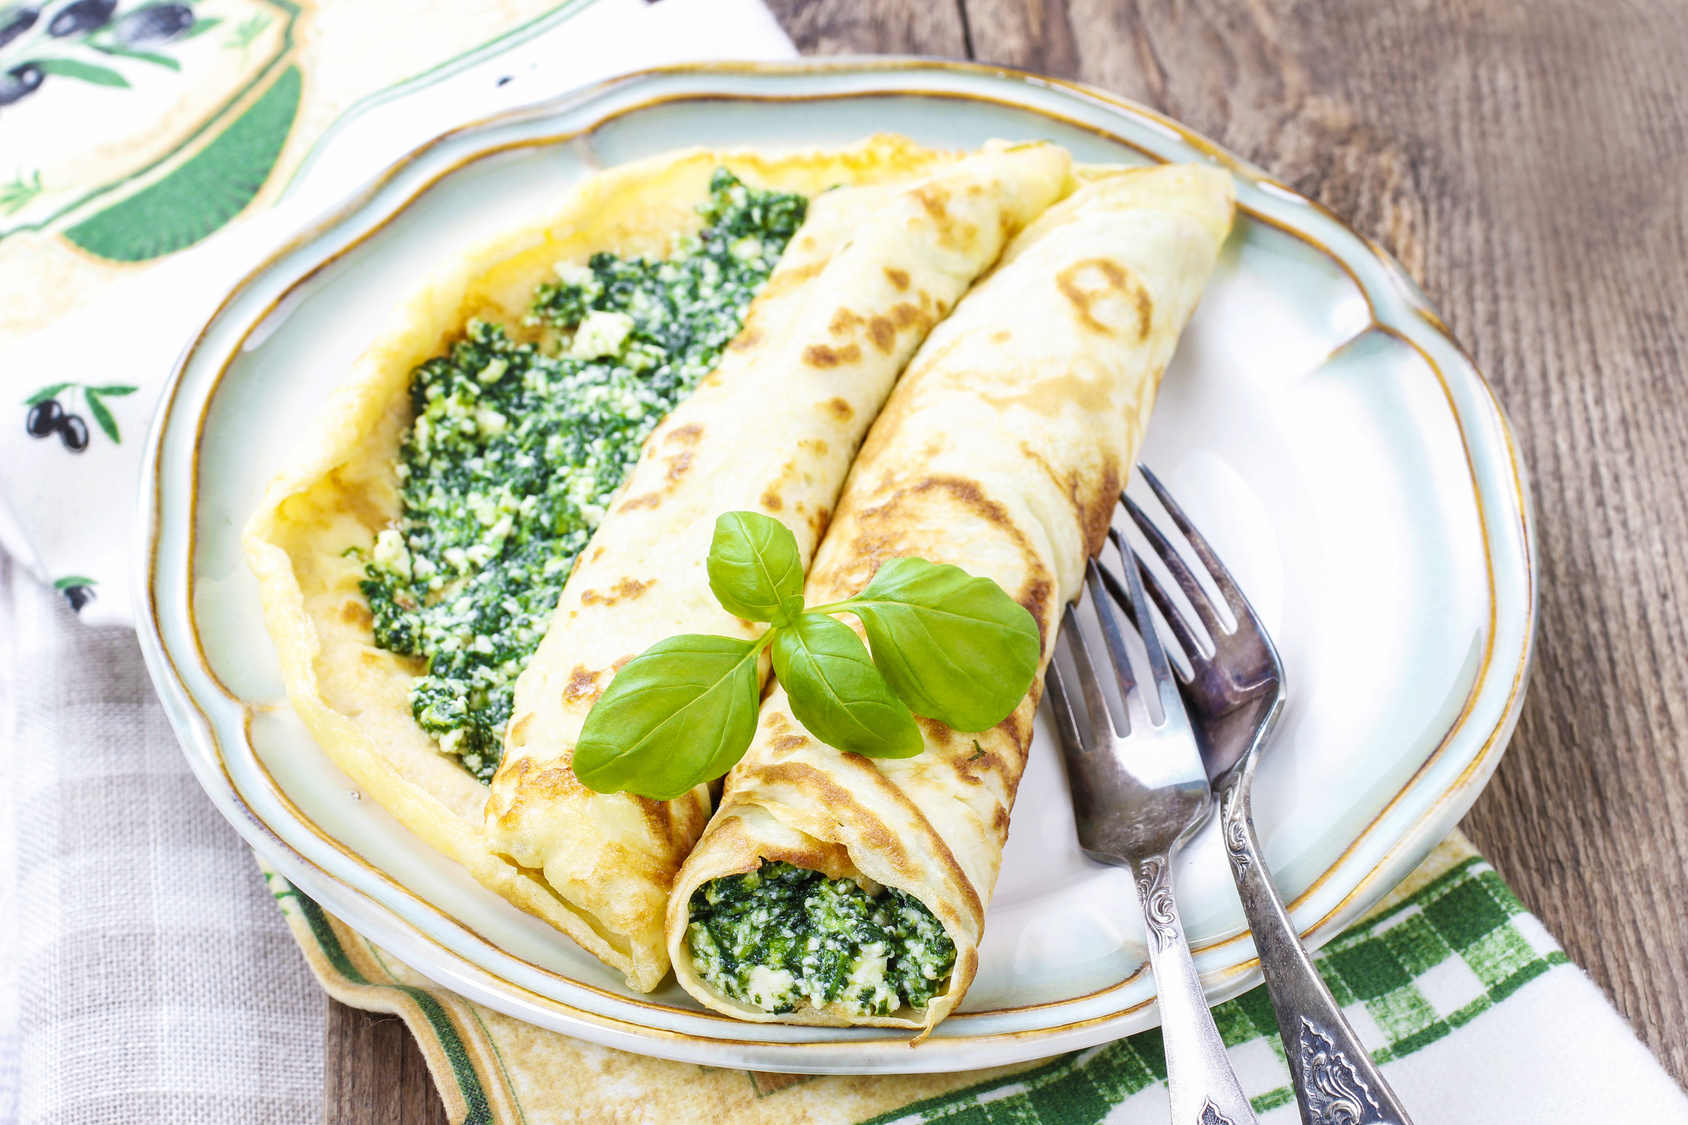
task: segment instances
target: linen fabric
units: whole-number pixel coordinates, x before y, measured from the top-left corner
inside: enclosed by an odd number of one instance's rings
[[[272,1125],[321,1119],[324,1003],[242,840],[215,809],[192,775],[153,690],[131,630],[82,626],[61,599],[0,554],[0,750],[0,878],[0,1020],[0,1121],[28,1125],[133,1125],[137,1122]]]

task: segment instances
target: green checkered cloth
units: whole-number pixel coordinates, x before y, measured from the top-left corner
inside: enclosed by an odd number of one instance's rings
[[[1320,951],[1315,960],[1346,1014],[1413,1112],[1417,1122],[1688,1122],[1688,1100],[1489,865],[1457,834],[1369,915]],[[524,1025],[438,988],[332,918],[272,872],[266,874],[315,972],[332,994],[353,1006],[402,1015],[418,1037],[453,1122],[489,1125],[639,1120],[825,1125],[1091,1125],[1098,1122],[1166,1121],[1165,1058],[1159,1029],[1086,1050],[1019,1066],[958,1074],[894,1076],[798,1076],[722,1070],[632,1056]],[[1216,1007],[1213,1012],[1241,1081],[1264,1125],[1299,1120],[1283,1051],[1265,989],[1260,987]]]

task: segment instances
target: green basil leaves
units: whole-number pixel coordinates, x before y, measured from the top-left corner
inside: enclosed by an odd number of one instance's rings
[[[753,512],[732,512],[719,516],[707,562],[707,571],[711,590],[725,609],[744,620],[787,625],[801,611],[805,568],[794,536],[785,525],[770,517]]]
[[[794,535],[781,522],[757,513],[733,512],[719,517],[707,563],[711,590],[729,613],[770,626],[756,642],[699,635],[674,636],[653,646],[620,670],[587,716],[572,765],[581,783],[598,792],[628,791],[656,799],[675,799],[696,785],[720,776],[740,760],[754,737],[761,698],[759,664],[766,648],[798,720],[813,736],[838,749],[873,757],[912,757],[925,747],[915,715],[927,716],[962,731],[981,731],[1000,723],[1024,697],[1036,675],[1041,643],[1035,619],[992,581],[912,557],[887,561],[860,595],[842,602],[806,610],[802,600],[803,564]],[[830,615],[856,614],[868,635],[866,646],[853,628]]]
[[[581,783],[598,792],[630,791],[660,800],[676,799],[700,782],[720,776],[741,758],[755,732],[761,694],[758,667],[762,644],[717,636],[681,635],[661,641],[617,672],[588,715],[574,754],[573,768]]]
[[[789,628],[779,630],[772,649],[774,671],[789,696],[794,716],[813,736],[838,749],[871,757],[913,757],[925,747],[910,710],[892,692],[856,631],[834,618],[816,613],[805,613]]]
[[[982,731],[1003,720],[1030,687],[1040,658],[1040,637],[1032,616],[991,580],[972,576],[955,566],[933,564],[918,558],[893,558],[881,566],[867,588],[845,605],[862,620],[878,667],[895,692],[915,713],[938,720],[960,731]]]

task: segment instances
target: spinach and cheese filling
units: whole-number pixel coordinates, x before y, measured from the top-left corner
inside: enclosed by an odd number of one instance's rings
[[[836,879],[782,862],[767,862],[755,872],[712,880],[697,890],[691,898],[687,941],[698,975],[719,993],[775,1014],[790,1012],[805,1004],[819,1009],[831,1005],[851,1016],[890,1015],[905,1005],[920,1010],[942,991],[955,961],[956,949],[938,921],[921,902],[897,888],[883,888],[873,895],[851,879]]]
[[[720,168],[712,178],[701,231],[663,261],[596,253],[585,266],[560,265],[557,282],[540,284],[524,326],[537,332],[539,343],[516,342],[501,326],[472,320],[461,342],[413,371],[410,390],[415,420],[404,436],[396,467],[403,506],[395,525],[379,533],[361,585],[374,617],[374,641],[390,651],[426,659],[426,673],[415,680],[409,696],[415,720],[476,777],[489,781],[499,764],[516,679],[537,649],[571,568],[638,458],[645,437],[715,366],[805,215],[802,195],[753,189]]]

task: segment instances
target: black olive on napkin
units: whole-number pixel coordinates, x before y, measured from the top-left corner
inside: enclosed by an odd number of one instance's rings
[[[63,422],[64,415],[60,403],[55,399],[48,399],[34,405],[30,410],[26,419],[26,429],[30,436],[37,438],[45,438],[56,432]]]
[[[163,4],[134,10],[119,19],[113,30],[114,37],[127,48],[170,41],[188,30],[195,24],[195,17],[190,7],[184,4]]]
[[[38,18],[40,10],[38,6],[21,6],[8,13],[0,24],[0,49],[4,47],[33,27]]]
[[[78,0],[55,14],[48,25],[47,32],[50,37],[60,38],[97,29],[108,23],[117,6],[117,0]]]
[[[14,104],[35,91],[43,83],[45,75],[41,68],[33,63],[29,63],[13,68],[0,77],[0,106]]]
[[[89,433],[87,425],[80,416],[72,414],[64,416],[59,425],[59,433],[61,441],[66,448],[77,453],[83,452],[89,444]]]

